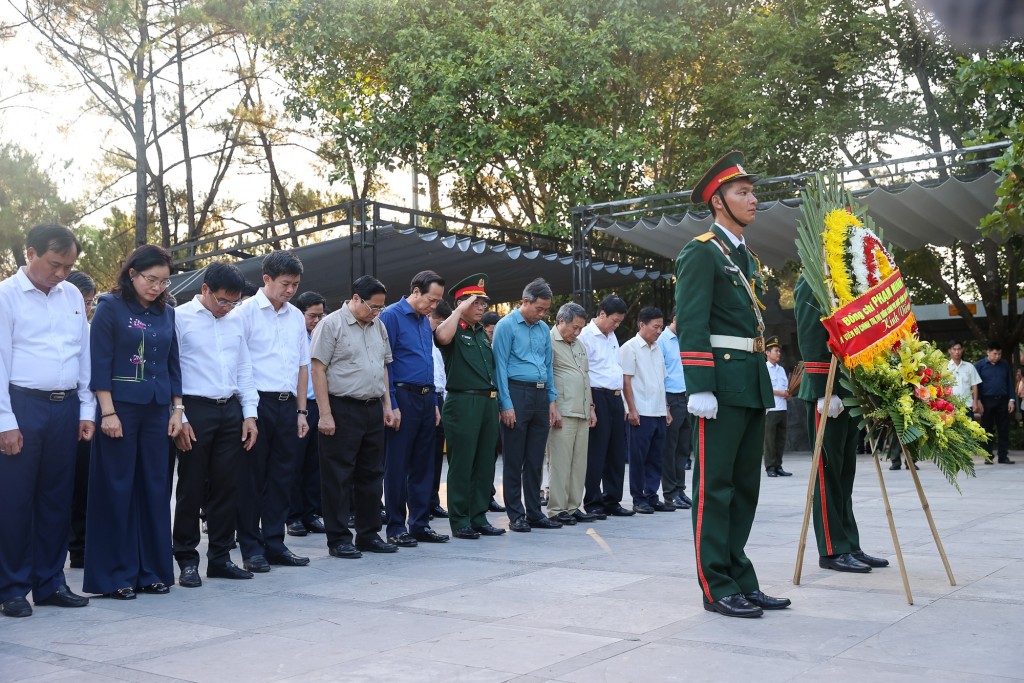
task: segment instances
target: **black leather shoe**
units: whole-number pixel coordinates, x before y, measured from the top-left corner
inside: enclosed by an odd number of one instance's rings
[[[606,508],[607,514],[618,517],[625,517],[632,516],[636,513],[632,510],[628,510],[620,505],[615,506]]]
[[[473,526],[472,529],[480,535],[487,536],[497,536],[504,535],[507,530],[499,528],[489,524],[481,525]]]
[[[867,573],[871,571],[870,566],[858,560],[851,553],[845,553],[837,556],[827,556],[819,557],[819,567],[842,572],[863,573]]]
[[[478,531],[471,527],[467,526],[468,527],[463,527],[453,530],[454,537],[462,539],[471,540],[479,539],[481,534]]]
[[[497,502],[493,497],[488,505],[488,511],[498,513],[507,511],[505,507]]]
[[[901,468],[901,463],[898,461],[893,461],[889,468],[889,470],[900,470]]]
[[[509,530],[516,532],[531,532],[531,526],[529,522],[524,518],[519,518],[515,520],[510,522],[509,526]]]
[[[138,588],[137,591],[145,594],[158,595],[165,595],[170,592],[170,588],[165,584],[161,582],[155,582]]]
[[[711,603],[704,601],[704,610],[711,612],[716,612],[728,617],[751,618],[761,617],[763,613],[763,609],[750,602],[741,594],[735,594],[718,599]]]
[[[227,561],[221,564],[212,564],[208,566],[207,573],[207,577],[212,578],[219,578],[239,580],[251,579],[254,577],[253,573],[240,568],[230,561]]]
[[[1003,464],[1015,464],[1015,461],[1011,460],[1008,456],[1006,456],[998,458],[998,463]]]
[[[137,596],[135,590],[131,588],[126,587],[107,594],[107,597],[116,600],[135,600]]]
[[[779,476],[777,472],[774,468],[768,468],[766,471],[767,476],[770,477],[775,477]]]
[[[692,506],[692,501],[690,497],[684,491],[676,496],[688,506]]]
[[[337,546],[329,548],[329,554],[334,557],[344,559],[357,559],[362,557],[362,552],[358,550],[355,546],[350,543],[344,543]]]
[[[566,511],[563,511],[555,515],[548,517],[560,523],[564,526],[573,526],[577,524],[577,520],[572,515]]]
[[[868,555],[861,550],[850,553],[854,558],[862,563],[867,565],[870,567],[885,567],[890,565],[889,561],[887,559],[875,557]]]
[[[326,533],[325,525],[321,517],[315,514],[312,518],[303,521],[303,525],[306,531],[310,533]]]
[[[578,509],[572,513],[572,517],[579,523],[591,523],[597,520],[597,516],[587,513],[580,509]]]
[[[589,510],[586,512],[592,516],[599,521],[608,519],[608,514],[603,508],[599,508],[601,509]]]
[[[302,522],[298,520],[294,521],[288,522],[286,526],[286,533],[290,536],[302,537],[307,536],[308,532]]]
[[[379,538],[375,538],[370,541],[363,543],[357,543],[356,546],[359,550],[366,552],[379,553],[383,554],[396,553],[398,550],[398,546],[384,541]]]
[[[785,477],[792,476],[792,473],[786,471],[781,467],[779,467],[775,469],[777,476]]]
[[[783,609],[791,605],[791,600],[787,598],[778,598],[769,596],[758,590],[744,594],[743,597],[750,603],[764,610],[774,610]]]
[[[18,618],[31,616],[33,612],[32,608],[28,601],[25,597],[14,597],[0,603],[0,613],[5,616]]]
[[[634,513],[645,514],[654,514],[655,510],[652,506],[644,504],[632,505],[632,510]],[[612,514],[617,514],[613,512]]]
[[[290,550],[286,550],[285,552],[278,555],[268,555],[266,559],[269,565],[290,566],[295,567],[308,565],[310,561],[308,557],[302,557],[297,555]]]
[[[687,510],[691,509],[691,502],[689,502],[689,499],[685,500],[679,495],[677,495],[672,497],[672,504],[678,509]]]
[[[418,540],[408,533],[403,533],[398,536],[388,537],[387,542],[392,545],[403,548],[410,548],[418,546]]]
[[[530,528],[543,529],[553,529],[562,528],[563,524],[557,520],[546,518],[535,519],[528,522]]]
[[[986,465],[993,465],[994,461],[990,457],[983,459],[983,463]]]
[[[59,588],[50,596],[42,600],[36,600],[35,605],[53,606],[71,608],[84,607],[89,604],[89,598],[77,595],[71,591],[69,587],[65,584]]]
[[[444,519],[445,518],[450,518],[448,513],[442,506],[438,505],[433,507],[430,513],[432,517]]]
[[[249,558],[243,558],[243,566],[245,570],[255,573],[266,573],[271,571],[270,565],[266,558],[262,555],[256,555]]]
[[[181,568],[178,580],[178,584],[183,587],[190,588],[202,587],[202,581],[198,571],[198,567],[190,565]]]
[[[656,512],[673,512],[677,509],[675,505],[670,503],[666,503],[661,501],[657,501],[649,506]]]
[[[438,533],[428,527],[411,535],[416,541],[427,543],[447,543],[451,538],[447,535]]]

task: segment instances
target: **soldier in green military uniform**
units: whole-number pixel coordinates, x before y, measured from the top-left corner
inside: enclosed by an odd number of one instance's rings
[[[447,486],[449,518],[454,537],[464,539],[478,539],[481,535],[496,536],[506,533],[488,523],[485,515],[490,501],[495,468],[495,452],[498,435],[498,410],[494,360],[490,342],[480,322],[487,309],[489,300],[485,290],[487,275],[475,274],[456,284],[452,289],[457,305],[452,315],[435,330],[435,340],[444,360],[447,377],[447,393],[442,413],[449,458]]]
[[[754,517],[759,491],[766,408],[774,405],[766,364],[762,322],[757,291],[764,292],[758,259],[747,247],[743,236],[744,228],[754,220],[757,201],[752,188],[757,176],[743,171],[741,152],[732,152],[718,161],[696,184],[690,199],[707,203],[716,222],[712,230],[695,238],[682,249],[676,261],[676,298],[679,347],[689,393],[688,410],[696,420],[693,431],[694,447],[692,519],[699,581],[706,610],[734,617],[760,617],[763,609],[781,609],[790,605],[789,599],[766,596],[760,589],[755,571],[744,551]]]
[[[824,397],[832,354],[827,345],[828,334],[821,320],[823,314],[805,278],[801,275],[793,292],[799,346],[805,365],[805,374],[798,393],[798,397],[807,401],[808,434],[816,435],[819,414],[825,410],[828,414],[813,501],[813,522],[818,547],[820,567],[843,572],[867,573],[874,567],[883,567],[889,564],[888,560],[869,556],[861,550],[858,530],[852,507],[852,493],[855,476],[859,421],[843,409],[842,399],[851,394],[836,379],[833,384],[833,393],[826,407]]]

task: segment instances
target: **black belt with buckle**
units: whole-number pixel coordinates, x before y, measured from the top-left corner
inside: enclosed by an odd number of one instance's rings
[[[458,390],[448,389],[449,393],[459,393],[473,395],[484,396],[493,399],[497,398],[497,390],[486,390],[474,389]]]
[[[262,398],[281,402],[285,402],[294,399],[294,394],[290,392],[270,392],[258,391],[258,395]]]
[[[334,395],[332,393],[331,397],[340,400],[364,406],[368,406],[373,405],[383,400],[379,397],[367,399],[359,399],[354,397]]]
[[[511,379],[508,379],[509,384],[514,385],[541,390],[546,388],[546,382],[535,382]]]
[[[434,391],[433,385],[416,385],[404,382],[396,382],[395,386],[399,387],[416,394],[425,395]]]
[[[592,391],[604,393],[611,394],[615,396],[621,396],[621,390],[617,389],[611,389],[595,387],[591,387]]]
[[[196,395],[183,395],[183,399],[188,399],[216,405],[223,405],[236,398],[234,394],[225,398],[214,398]]]
[[[32,389],[10,384],[9,386],[10,390],[53,402],[61,402],[76,392],[72,389],[51,391],[45,390]]]

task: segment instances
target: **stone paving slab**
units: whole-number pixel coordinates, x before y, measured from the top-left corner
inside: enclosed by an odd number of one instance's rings
[[[1024,466],[978,466],[978,478],[961,481],[962,494],[955,491],[929,463],[922,463],[920,475],[957,582],[949,585],[909,472],[883,470],[915,601],[906,604],[874,466],[869,457],[860,457],[854,500],[863,548],[894,563],[864,576],[820,570],[810,531],[800,586],[791,583],[811,461],[805,453],[785,456],[786,466],[795,476],[762,480],[761,498],[748,549],[765,592],[792,598],[794,607],[754,620],[729,619],[703,611],[694,567],[690,513],[663,513],[470,541],[459,540],[350,561],[328,557],[322,534],[286,540],[292,549],[313,559],[307,568],[277,568],[250,581],[208,580],[198,589],[173,588],[169,596],[142,596],[132,603],[96,598],[83,610],[40,608],[28,619],[0,619],[0,683],[19,681],[194,681],[408,681],[558,683],[694,681],[809,681],[863,679],[897,682],[1024,681],[1020,641],[1024,615]],[[66,570],[71,589],[81,589],[82,570]],[[492,514],[492,524],[507,528],[506,515]],[[450,533],[446,520],[435,520],[435,530]]]

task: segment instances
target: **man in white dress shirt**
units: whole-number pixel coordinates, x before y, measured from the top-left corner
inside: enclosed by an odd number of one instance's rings
[[[782,468],[782,459],[787,433],[787,402],[790,397],[788,377],[781,363],[781,347],[777,335],[766,339],[766,364],[772,387],[774,406],[766,410],[763,458],[767,477],[792,476]]]
[[[290,492],[301,455],[302,439],[308,432],[307,413],[308,366],[310,362],[309,342],[303,315],[290,301],[298,289],[303,268],[300,260],[289,251],[274,251],[263,258],[263,286],[256,295],[244,302],[237,312],[244,322],[255,384],[259,395],[258,413],[259,433],[251,454],[242,460],[241,478],[237,495],[238,509],[238,541],[246,570],[258,573],[271,571],[271,565],[306,566],[310,559],[293,554],[284,544],[285,527],[288,514]]]
[[[232,311],[240,304],[244,277],[237,267],[224,263],[213,263],[206,268],[200,294],[175,309],[175,324],[182,375],[184,413],[182,432],[174,439],[178,450],[178,476],[173,527],[173,551],[180,568],[179,584],[184,587],[199,587],[202,582],[199,574],[200,508],[205,509],[208,526],[207,576],[212,578],[251,579],[253,574],[233,564],[229,555],[234,543],[237,516],[236,497],[238,474],[244,452],[252,449],[258,434],[256,423],[258,397],[255,387],[243,320]]]
[[[963,344],[957,340],[951,340],[948,349],[950,359],[948,363],[948,370],[954,376],[953,394],[963,400],[967,407],[968,415],[973,419],[974,414],[982,412],[978,394],[978,388],[982,381],[980,376],[974,364],[967,362],[963,362]]]
[[[63,572],[70,528],[77,441],[93,438],[96,402],[89,388],[90,376],[89,326],[83,296],[75,286],[63,282],[71,271],[81,247],[69,229],[55,225],[39,225],[28,233],[26,247],[27,264],[0,285],[0,519],[0,614],[12,617],[29,617],[33,611],[25,596],[31,591],[36,605],[83,607],[89,599],[70,592]]]

